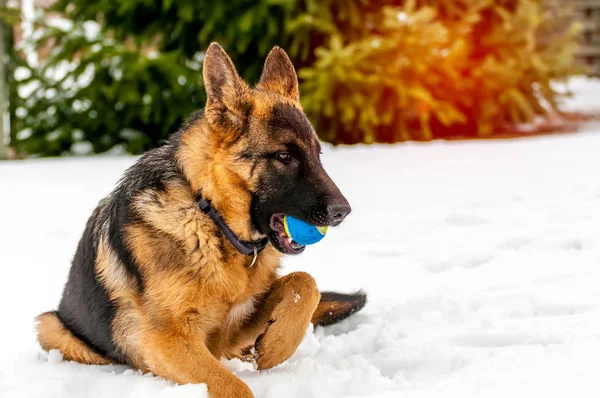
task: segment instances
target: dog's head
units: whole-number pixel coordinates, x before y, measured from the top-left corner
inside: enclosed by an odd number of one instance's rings
[[[286,53],[276,46],[267,57],[260,81],[255,88],[250,88],[238,75],[232,62],[220,45],[213,43],[206,52],[203,69],[204,81],[208,96],[205,111],[205,118],[212,136],[217,143],[213,145],[219,165],[214,168],[220,170],[215,185],[228,183],[244,191],[231,191],[229,200],[233,201],[246,199],[246,214],[251,214],[247,221],[252,232],[268,236],[274,247],[281,252],[289,254],[299,254],[304,248],[287,238],[282,225],[283,215],[289,215],[318,226],[335,226],[341,223],[351,210],[350,205],[325,171],[320,160],[320,143],[314,130],[301,108],[296,72]]]

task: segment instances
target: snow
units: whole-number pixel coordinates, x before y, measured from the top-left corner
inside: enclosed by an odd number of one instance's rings
[[[593,79],[582,76],[578,76],[576,77],[570,78],[566,84],[554,83],[552,87],[560,92],[572,92],[574,97],[565,100],[561,107],[562,111],[581,112],[595,114],[600,114],[600,79]]]
[[[257,397],[501,397],[558,396],[597,397],[600,390],[600,270],[600,123],[589,123],[578,133],[510,140],[442,142],[324,148],[323,163],[353,206],[353,213],[340,227],[330,230],[326,238],[300,256],[286,258],[283,273],[305,270],[315,276],[321,290],[350,291],[363,288],[370,297],[364,310],[338,325],[309,331],[293,358],[270,371],[256,372],[253,365],[235,360],[224,363],[250,386]],[[44,353],[34,340],[33,319],[39,313],[56,308],[74,251],[86,220],[100,198],[109,192],[121,174],[136,158],[123,156],[101,156],[84,158],[40,159],[0,163],[0,179],[3,194],[0,198],[0,301],[3,315],[0,336],[0,398],[33,397],[206,397],[205,385],[180,385],[121,366],[87,366],[65,361],[59,352]]]

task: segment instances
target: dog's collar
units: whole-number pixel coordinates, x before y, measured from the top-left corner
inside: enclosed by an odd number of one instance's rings
[[[198,195],[197,202],[201,210],[208,215],[221,230],[226,237],[239,252],[245,255],[253,255],[254,257],[250,267],[252,267],[256,261],[258,254],[268,245],[269,241],[267,237],[256,241],[241,241],[236,235],[227,225],[221,216],[217,212],[209,200],[205,199],[200,195]]]

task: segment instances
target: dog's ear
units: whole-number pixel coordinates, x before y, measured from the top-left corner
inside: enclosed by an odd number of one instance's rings
[[[216,103],[225,104],[232,103],[238,97],[243,95],[244,91],[247,86],[239,76],[231,60],[222,47],[217,42],[211,43],[206,52],[203,64],[203,75],[204,83],[207,93],[207,104]]]
[[[263,90],[273,92],[285,96],[299,102],[299,93],[297,76],[293,64],[284,50],[277,46],[271,50],[266,59],[264,67],[258,87]]]
[[[248,104],[248,95],[249,87],[241,78],[238,74],[230,58],[218,43],[212,42],[207,50],[203,65],[203,73],[204,83],[207,93],[207,101],[205,111],[208,120],[213,126],[217,126],[226,131],[238,130],[242,127],[247,116]]]

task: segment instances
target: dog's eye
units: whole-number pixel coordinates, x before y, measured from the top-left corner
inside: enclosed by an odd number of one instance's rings
[[[292,156],[287,152],[278,152],[276,155],[277,159],[280,161],[284,163],[288,163],[292,161]]]

